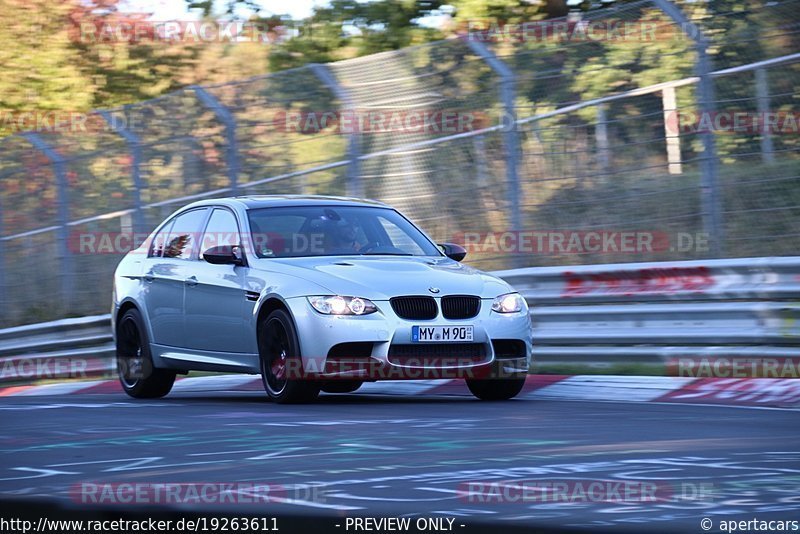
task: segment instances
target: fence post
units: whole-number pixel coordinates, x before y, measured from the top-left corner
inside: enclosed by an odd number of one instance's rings
[[[61,155],[36,133],[30,132],[21,134],[52,163],[56,181],[58,201],[57,214],[59,225],[57,232],[57,248],[61,261],[61,291],[62,301],[68,306],[72,300],[74,292],[74,275],[73,260],[68,246],[69,238],[69,193],[65,167],[66,161]]]
[[[770,104],[769,86],[767,73],[765,68],[757,68],[755,71],[756,93],[757,109],[762,122],[769,112]],[[768,128],[764,127],[760,137],[760,144],[762,155],[762,160],[766,163],[770,164],[774,163],[774,149],[771,134]]]
[[[680,146],[680,128],[677,101],[676,90],[674,86],[665,86],[662,91],[662,101],[668,168],[668,174],[682,174],[682,160]]]
[[[506,149],[506,165],[507,197],[510,213],[510,231],[519,232],[522,228],[520,201],[521,191],[518,170],[520,153],[521,153],[519,137],[517,129],[515,103],[516,98],[515,77],[511,69],[499,59],[481,41],[467,37],[464,39],[472,51],[486,62],[489,66],[500,78],[499,96],[503,106],[505,117],[501,123],[505,125],[508,120],[508,125],[503,128],[504,142]],[[525,259],[523,255],[517,254],[512,256],[512,264],[516,267],[522,266]]]
[[[0,302],[8,303],[10,295],[6,296],[6,275],[5,252],[5,239],[3,207],[3,198],[0,196]],[[5,318],[6,319],[10,318],[9,313],[10,306],[3,306],[0,312],[0,325],[7,326]],[[0,175],[0,180],[4,179],[6,175]]]
[[[204,106],[213,111],[215,115],[225,126],[227,140],[228,144],[227,151],[227,161],[229,184],[232,194],[237,196],[238,192],[239,156],[236,135],[237,128],[235,118],[228,108],[223,105],[219,100],[200,86],[193,85],[188,88],[194,91],[198,99]]]
[[[724,254],[724,237],[721,210],[721,195],[718,178],[718,162],[713,131],[706,131],[701,134],[703,147],[701,195],[702,212],[704,229],[709,235],[710,251],[713,256],[720,257]],[[655,4],[675,22],[694,43],[697,56],[695,70],[699,80],[699,109],[702,114],[709,116],[713,113],[715,100],[711,63],[708,53],[708,40],[699,27],[690,21],[678,6],[667,0],[654,0]]]
[[[138,234],[145,232],[145,224],[141,196],[141,192],[143,188],[140,169],[141,159],[141,140],[135,133],[126,126],[118,124],[109,111],[100,111],[99,113],[113,131],[117,132],[124,140],[127,146],[131,156],[131,174],[133,185],[133,202],[134,206],[133,225],[133,238],[136,239]]]
[[[597,149],[598,162],[602,175],[601,182],[608,182],[608,173],[610,165],[610,153],[608,136],[606,104],[598,104],[596,112],[596,116],[595,137]]]
[[[349,132],[347,151],[347,155],[349,162],[347,170],[347,176],[346,187],[347,195],[354,197],[362,197],[364,193],[360,179],[360,140],[358,131]],[[329,89],[340,102],[340,107],[345,110],[350,112],[354,111],[354,103],[349,93],[338,81],[330,71],[326,65],[313,63],[309,66],[318,79]]]

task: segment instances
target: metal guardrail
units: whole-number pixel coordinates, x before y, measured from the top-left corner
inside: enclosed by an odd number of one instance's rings
[[[14,327],[0,330],[0,382],[23,382],[38,378],[61,378],[94,376],[111,374],[115,370],[114,349],[109,314],[104,314]],[[54,364],[62,361],[62,365]]]
[[[0,325],[103,311],[113,269],[126,247],[117,241],[101,256],[93,253],[100,239],[134,235],[158,224],[174,209],[193,200],[231,194],[342,194],[386,200],[443,241],[460,232],[499,233],[535,230],[610,234],[623,229],[662,233],[657,246],[625,251],[609,245],[581,252],[585,263],[704,258],[708,250],[750,255],[797,254],[800,236],[792,230],[800,212],[796,199],[798,146],[791,134],[792,115],[799,72],[797,1],[742,2],[741,9],[708,9],[705,3],[640,0],[586,11],[575,10],[566,18],[546,22],[580,30],[571,36],[519,34],[514,24],[469,31],[461,37],[323,64],[313,64],[227,83],[187,87],[146,101],[93,112],[85,119],[101,128],[46,128],[0,139],[0,301]],[[530,256],[486,251],[472,254],[472,263],[491,270],[526,265]],[[617,39],[601,30],[621,26],[643,30],[641,37],[625,36],[631,54],[580,36],[598,28],[598,40]],[[321,118],[355,113],[355,123],[386,117],[385,126],[342,128]],[[564,261],[553,249],[536,257],[541,264]],[[445,118],[456,112],[458,121],[436,119],[419,127],[416,115]],[[309,124],[294,123],[301,109]],[[43,249],[49,251],[49,262],[37,261]],[[36,288],[16,281],[36,278]]]
[[[494,272],[518,289],[529,303],[534,327],[534,353],[538,363],[580,363],[592,365],[606,365],[613,362],[666,362],[680,357],[715,356],[759,357],[800,357],[800,257],[778,257],[697,261],[594,265],[561,268],[535,267]],[[0,329],[0,358],[4,362],[17,360],[82,359],[89,361],[87,372],[100,373],[113,371],[114,348],[109,327],[110,318],[108,314]],[[0,367],[0,382],[21,378],[6,371],[15,366]]]
[[[579,363],[603,365],[612,362],[666,362],[680,357],[715,356],[760,357],[800,357],[800,257],[773,257],[696,261],[592,265],[561,268],[539,267],[494,272],[519,290],[529,303],[534,326],[534,353],[538,363]]]
[[[576,304],[620,302],[624,303],[657,301],[758,300],[800,300],[800,257],[762,257],[713,260],[587,265],[564,267],[536,267],[493,272],[511,284],[526,297],[531,305],[572,303]]]
[[[40,336],[50,336],[76,333],[98,329],[106,331],[107,337],[110,341],[111,335],[108,331],[110,324],[110,313],[101,315],[62,319],[55,321],[18,326],[4,329],[0,329],[0,355],[4,354],[8,343],[24,345],[26,340],[34,339]]]

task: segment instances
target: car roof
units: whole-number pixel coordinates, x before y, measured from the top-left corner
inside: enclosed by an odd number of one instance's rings
[[[243,204],[246,209],[253,209],[271,207],[296,206],[363,206],[386,207],[390,206],[378,201],[347,197],[315,195],[250,195],[246,196],[229,197],[201,200],[190,205],[194,207],[216,205],[230,205],[234,203]]]

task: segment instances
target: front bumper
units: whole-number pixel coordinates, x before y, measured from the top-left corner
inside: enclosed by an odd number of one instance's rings
[[[527,372],[531,363],[531,322],[527,313],[501,314],[491,310],[491,299],[483,299],[478,315],[470,319],[452,320],[443,318],[440,311],[437,318],[429,320],[407,320],[397,316],[388,301],[375,301],[378,311],[369,315],[356,317],[323,315],[314,310],[304,297],[286,300],[296,324],[302,357],[303,374],[325,379],[357,379],[366,380],[399,379],[462,378],[518,375]],[[412,342],[412,329],[414,325],[429,326],[473,326],[473,343],[481,346],[481,350],[448,344],[453,347],[452,356],[444,343],[434,348],[427,344]],[[371,344],[366,354],[329,356],[332,348],[339,344]],[[499,340],[518,340],[525,346],[514,354],[499,354],[493,342]],[[419,357],[397,358],[398,349],[418,349]]]

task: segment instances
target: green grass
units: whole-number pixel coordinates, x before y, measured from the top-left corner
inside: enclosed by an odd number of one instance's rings
[[[648,364],[636,362],[628,363],[624,362],[603,365],[595,364],[560,363],[534,364],[530,370],[530,374],[549,375],[614,375],[637,376],[666,376],[666,367],[662,364]]]

